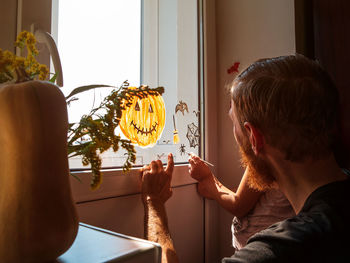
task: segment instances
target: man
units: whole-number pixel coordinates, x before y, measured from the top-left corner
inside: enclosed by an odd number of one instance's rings
[[[335,137],[338,101],[338,93],[328,74],[316,63],[300,55],[260,60],[254,63],[238,76],[233,85],[231,92],[231,105],[230,114],[233,124],[233,132],[241,151],[243,162],[250,170],[248,178],[251,187],[262,190],[278,187],[288,199],[294,209],[296,216],[275,224],[250,238],[247,245],[230,258],[225,258],[222,262],[350,262],[350,254],[346,251],[350,246],[348,239],[350,235],[350,208],[347,203],[350,198],[350,180],[337,165],[331,149]],[[146,211],[153,211],[145,215],[149,239],[156,232],[158,238],[152,240],[160,243],[166,252],[162,262],[177,262],[167,226],[164,204],[171,194],[170,185],[172,166],[172,158],[170,154],[168,168],[164,171],[160,162],[152,162],[150,168],[142,173],[142,195],[151,202],[144,202]]]

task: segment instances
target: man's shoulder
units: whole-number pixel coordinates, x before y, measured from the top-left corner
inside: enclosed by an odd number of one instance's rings
[[[323,186],[317,189],[309,196],[300,212],[297,217],[301,218],[305,218],[307,221],[310,217],[312,223],[320,225],[324,227],[331,227],[330,231],[334,231],[339,228],[346,228],[350,219],[350,210],[348,205],[350,198],[350,179],[341,181],[337,181]],[[323,230],[327,232],[327,228]]]
[[[247,245],[242,249],[236,252],[232,258],[224,258],[223,262],[289,262],[350,262],[349,254],[346,254],[347,235],[343,232],[342,236],[339,232],[335,235],[332,226],[328,219],[320,219],[318,215],[298,215],[294,217],[275,224],[268,228],[256,234],[249,239]],[[349,232],[348,228],[345,232]],[[336,253],[333,251],[339,251]]]
[[[349,182],[337,183],[318,189],[310,197],[306,205],[298,215],[275,224],[251,237],[244,248],[236,252],[233,258],[226,258],[222,262],[350,262],[350,255],[346,253],[348,241],[347,240],[350,235],[350,230],[348,222],[350,221],[350,210],[346,204],[349,199],[344,197],[350,193],[348,189]]]
[[[345,197],[350,197],[350,176],[349,178],[344,180],[331,182],[318,188],[310,194],[310,195],[305,202],[304,206],[301,211],[309,210],[309,207],[314,205],[314,203],[323,202],[324,202],[337,205],[337,204],[341,205],[349,200]]]
[[[253,236],[247,243],[256,241],[265,242],[272,244],[276,243],[275,247],[282,251],[287,251],[291,248],[306,252],[313,251],[315,247],[328,249],[332,247],[337,248],[345,247],[348,242],[347,240],[350,235],[350,210],[348,206],[348,198],[345,196],[350,196],[350,179],[345,182],[339,182],[325,187],[319,191],[314,193],[314,196],[310,196],[308,205],[305,205],[301,212],[294,216],[271,226]]]

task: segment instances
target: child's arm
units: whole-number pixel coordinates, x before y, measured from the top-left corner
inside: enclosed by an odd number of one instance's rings
[[[241,217],[247,214],[254,206],[259,199],[262,193],[249,187],[248,182],[248,177],[249,169],[247,168],[242,178],[238,188],[236,192],[230,190],[220,183],[218,179],[212,174],[209,168],[198,156],[192,155],[189,159],[189,170],[191,177],[198,181],[198,191],[200,195],[206,198],[215,200],[225,209],[230,212],[237,217]]]

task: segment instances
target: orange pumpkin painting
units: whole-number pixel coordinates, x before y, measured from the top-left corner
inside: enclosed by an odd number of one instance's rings
[[[142,147],[150,147],[154,145],[161,136],[165,125],[165,108],[164,101],[161,95],[158,93],[154,95],[149,95],[144,98],[140,98],[134,95],[131,106],[126,108],[123,112],[119,125],[121,130],[126,137],[133,143],[138,145]]]

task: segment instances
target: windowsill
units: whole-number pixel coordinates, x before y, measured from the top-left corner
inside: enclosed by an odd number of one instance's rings
[[[139,168],[136,168],[124,174],[120,169],[104,171],[103,174],[103,180],[99,189],[94,191],[90,190],[90,171],[78,172],[72,172],[81,179],[81,183],[71,175],[71,184],[73,196],[76,203],[115,197],[141,193],[140,192],[139,173]],[[196,183],[196,181],[189,176],[188,169],[188,165],[180,164],[182,165],[176,165],[173,174],[171,187],[174,187]]]

